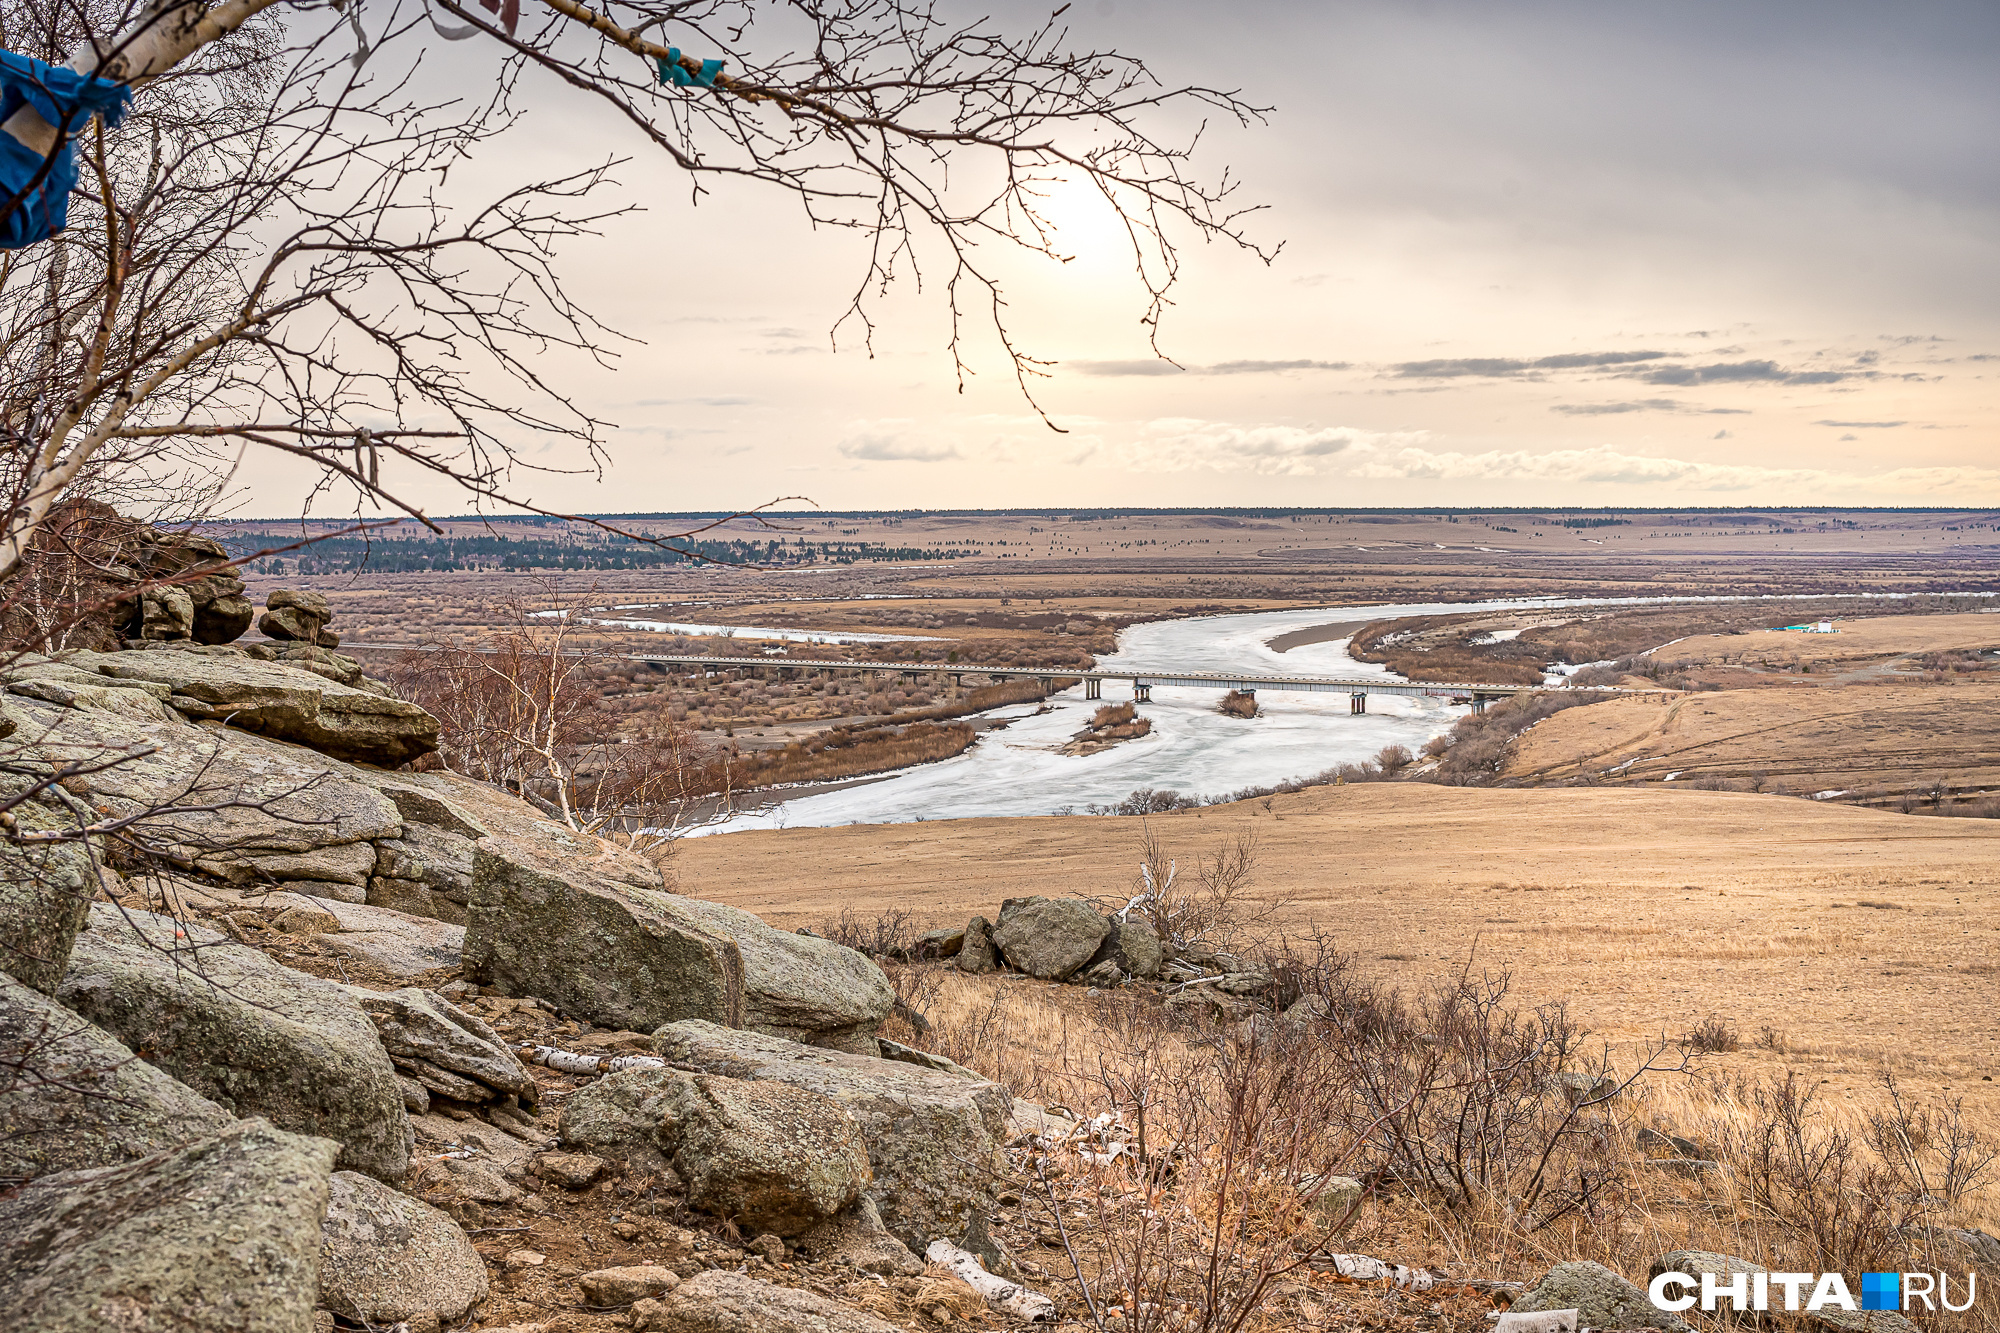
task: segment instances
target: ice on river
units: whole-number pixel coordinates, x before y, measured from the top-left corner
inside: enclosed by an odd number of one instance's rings
[[[1107,680],[1102,701],[1085,701],[1081,686],[1050,697],[1050,710],[1038,714],[1032,705],[995,710],[990,716],[1015,719],[1006,729],[989,732],[964,754],[876,781],[809,795],[719,823],[703,832],[989,816],[1045,815],[1115,803],[1139,788],[1164,788],[1203,797],[1320,772],[1334,765],[1370,758],[1388,744],[1416,749],[1468,712],[1441,699],[1370,695],[1367,715],[1351,715],[1348,693],[1261,690],[1262,716],[1249,721],[1220,714],[1217,689],[1157,686],[1139,711],[1153,722],[1151,734],[1086,757],[1058,753],[1102,703],[1129,699],[1129,686]],[[1273,651],[1266,642],[1290,630],[1431,610],[1419,607],[1318,609],[1154,622],[1125,629],[1116,654],[1099,660],[1102,669],[1161,668],[1200,671],[1400,678],[1379,665],[1356,662],[1346,653],[1347,639]]]

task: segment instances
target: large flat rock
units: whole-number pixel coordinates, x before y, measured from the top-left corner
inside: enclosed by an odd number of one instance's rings
[[[48,1175],[0,1198],[0,1328],[50,1333],[310,1333],[317,1290],[322,1221],[336,1145],[326,1140],[289,1134],[252,1119],[173,1152],[113,1168]]]
[[[133,757],[85,779],[91,801],[121,815],[165,807],[178,808],[148,821],[149,834],[190,860],[209,860],[226,879],[253,878],[259,857],[286,858],[402,834],[404,820],[393,802],[360,777],[362,771],[311,750],[222,726],[138,720],[99,710],[77,709],[16,697],[9,706],[26,723],[12,740],[30,756],[54,763],[103,760],[121,752]],[[310,879],[310,874],[287,874],[272,877]]]
[[[934,1240],[961,1238],[984,1197],[986,1183],[1002,1174],[1012,1098],[1005,1087],[898,1062],[807,1046],[758,1033],[729,1030],[705,1021],[666,1024],[653,1034],[656,1048],[671,1060],[732,1079],[781,1081],[819,1093],[845,1106],[862,1126],[874,1178],[865,1193],[876,1204],[887,1230],[918,1254]]]
[[[285,1129],[334,1139],[341,1145],[339,1165],[395,1182],[407,1172],[413,1138],[394,1068],[367,1013],[339,986],[283,967],[258,952],[190,923],[100,904],[92,908],[90,928],[80,936],[57,998],[155,1065],[236,1115],[263,1115]]]
[[[277,662],[261,661],[238,653],[210,654],[165,650],[104,655],[94,664],[102,674],[119,679],[150,681],[168,686],[170,705],[191,718],[223,721],[231,726],[304,745],[339,758],[396,766],[437,749],[438,721],[414,703],[346,685],[309,670]]]
[[[596,1025],[642,1031],[683,1018],[709,1019],[730,1027],[742,1024],[744,1005],[743,961],[734,939],[677,908],[677,899],[661,890],[620,881],[625,865],[594,839],[555,832],[529,840],[496,834],[477,843],[463,967],[470,978],[513,994],[543,998]]]
[[[55,1172],[107,1167],[176,1148],[220,1132],[236,1121],[230,1113],[171,1076],[138,1059],[128,1047],[73,1012],[8,977],[0,976],[0,1069],[15,1071],[0,1082],[0,1177],[32,1178]]]
[[[747,910],[694,898],[674,896],[667,910],[735,941],[743,961],[743,1026],[766,1034],[866,1055],[875,1054],[875,1034],[894,1006],[895,993],[879,966],[856,950],[822,938],[777,930]]]

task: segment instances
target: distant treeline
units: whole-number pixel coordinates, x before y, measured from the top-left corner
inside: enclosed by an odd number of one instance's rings
[[[702,562],[742,565],[852,564],[857,562],[946,560],[981,554],[975,549],[894,547],[863,543],[790,540],[702,540],[678,542],[678,551],[618,537],[559,539],[488,535],[465,537],[327,538],[297,551],[253,561],[250,568],[261,574],[298,576],[357,572],[402,573],[450,571],[633,570]],[[228,542],[245,552],[289,542],[281,535],[237,532],[229,534]]]

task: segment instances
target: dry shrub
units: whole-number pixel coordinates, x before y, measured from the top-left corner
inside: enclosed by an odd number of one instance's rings
[[[1246,719],[1255,718],[1259,712],[1259,707],[1254,691],[1231,690],[1224,695],[1218,706],[1218,710],[1223,714]]]
[[[1141,822],[1140,860],[1130,896],[1122,901],[1092,900],[1118,920],[1130,919],[1134,913],[1152,927],[1159,939],[1178,954],[1199,948],[1227,949],[1285,905],[1287,900],[1252,896],[1249,892],[1258,861],[1258,837],[1254,830],[1243,830],[1233,838],[1197,851],[1185,874],[1151,822]]]
[[[1072,1302],[1123,1318],[1126,1333],[1291,1327],[1272,1293],[1318,1253],[1359,1249],[1395,1261],[1524,1280],[1562,1259],[1592,1258],[1641,1281],[1655,1255],[1683,1247],[1735,1254],[1784,1272],[1962,1266],[1940,1229],[1975,1223],[1992,1155],[1949,1097],[1916,1106],[1888,1080],[1872,1113],[1824,1105],[1800,1078],[1771,1083],[1711,1079],[1669,1048],[1649,1047],[1622,1073],[1560,1007],[1527,1008],[1511,1000],[1506,977],[1457,976],[1408,997],[1363,981],[1325,940],[1274,947],[1268,957],[1306,1003],[1288,1016],[1217,1028],[1177,1023],[1147,994],[1122,991],[1089,998],[1072,987],[970,976],[933,964],[932,1032],[919,1044],[1007,1083],[1018,1094],[1100,1122],[1078,1141],[1036,1147],[1023,1163],[1025,1210],[1051,1236],[1060,1228],[1075,1259]],[[1638,1141],[1641,1127],[1680,1124],[1704,1161],[1668,1162]],[[1342,1213],[1319,1205],[1332,1175],[1363,1181],[1365,1202]],[[1992,1333],[1991,1310],[1936,1320],[1945,1330]]]
[[[820,920],[816,933],[829,940],[872,957],[906,958],[920,931],[911,914],[900,908],[885,909],[871,918],[865,917],[850,906],[843,906],[838,914]]]
[[[1741,1048],[1740,1038],[1736,1029],[1719,1016],[1709,1016],[1696,1025],[1683,1040],[1683,1045],[1692,1052],[1698,1054],[1715,1054],[1733,1052]]]
[[[1103,705],[1097,709],[1089,725],[1092,730],[1101,730],[1131,721],[1136,715],[1136,706],[1130,702]]]

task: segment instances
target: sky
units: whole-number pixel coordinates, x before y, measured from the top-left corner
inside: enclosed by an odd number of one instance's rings
[[[2000,64],[2000,10],[1989,3],[1527,3],[1082,0],[1064,15],[1076,42],[1142,56],[1167,82],[1206,81],[1273,107],[1263,127],[1208,126],[1195,166],[1239,180],[1251,235],[1275,260],[1190,238],[1155,357],[1116,228],[1079,188],[1051,201],[1067,263],[992,257],[1008,283],[1008,326],[1026,352],[1053,362],[1034,392],[1054,429],[1024,400],[990,335],[974,333],[969,386],[958,388],[938,286],[896,288],[879,306],[873,349],[832,333],[863,270],[858,238],[812,227],[767,186],[722,182],[695,206],[670,163],[562,88],[530,86],[530,115],[504,166],[617,153],[620,197],[641,207],[562,260],[570,291],[630,338],[613,368],[551,364],[584,405],[611,422],[607,477],[520,477],[517,489],[554,508],[596,512],[732,509],[797,495],[831,509],[1094,505],[2000,505]],[[1048,6],[1004,5],[988,12],[1016,27],[1046,16]],[[444,53],[465,78],[487,57],[465,42]],[[260,509],[287,484],[252,471]]]

